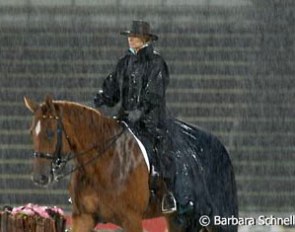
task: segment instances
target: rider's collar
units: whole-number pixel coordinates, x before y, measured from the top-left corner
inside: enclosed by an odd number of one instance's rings
[[[135,55],[142,49],[149,46],[149,43],[144,44],[136,53],[136,50],[132,48],[129,48],[129,51],[133,54]]]

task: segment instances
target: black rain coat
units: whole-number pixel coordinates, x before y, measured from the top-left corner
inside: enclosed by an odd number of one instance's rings
[[[169,177],[169,188],[173,190],[177,199],[179,208],[179,213],[185,213],[185,207],[190,201],[194,202],[194,212],[191,216],[196,225],[192,225],[188,231],[199,230],[200,226],[198,220],[201,215],[207,215],[213,220],[214,215],[224,216],[233,215],[238,216],[237,195],[233,170],[229,156],[223,144],[214,136],[204,131],[199,128],[167,116],[166,110],[165,95],[166,89],[169,82],[169,74],[167,66],[162,57],[154,51],[152,44],[150,44],[142,49],[136,55],[129,51],[120,59],[116,67],[115,71],[104,80],[102,90],[98,95],[97,102],[101,105],[113,106],[120,103],[119,117],[129,124],[134,133],[146,144],[144,138],[151,142],[156,136],[160,137],[161,144],[158,147],[161,154],[154,153],[151,162],[157,166],[161,164],[160,171]],[[167,154],[161,155],[166,150]]]
[[[149,44],[143,48],[135,55],[130,49],[126,53],[118,62],[115,71],[104,80],[102,90],[102,96],[104,103],[108,106],[113,106],[120,103],[119,118],[126,122],[131,128],[137,136],[141,137],[142,135],[163,137],[166,129],[166,105],[165,94],[167,86],[169,82],[169,72],[165,61],[154,49],[152,44]]]

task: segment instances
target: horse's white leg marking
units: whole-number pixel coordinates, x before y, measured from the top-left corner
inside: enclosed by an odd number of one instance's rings
[[[38,136],[40,134],[41,130],[41,124],[40,120],[39,120],[36,125],[35,130],[36,135]]]

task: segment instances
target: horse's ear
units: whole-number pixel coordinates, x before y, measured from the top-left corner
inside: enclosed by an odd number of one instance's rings
[[[51,95],[46,95],[45,99],[44,100],[47,106],[48,104],[48,106],[52,105],[52,103],[53,99]]]
[[[53,99],[51,95],[47,95],[45,98],[45,102],[46,106],[50,109],[53,114],[55,114],[55,108],[53,104]]]
[[[39,107],[39,106],[36,102],[25,96],[24,97],[24,101],[25,105],[32,113],[36,112]]]

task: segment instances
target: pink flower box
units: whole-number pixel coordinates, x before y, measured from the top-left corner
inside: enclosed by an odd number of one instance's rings
[[[66,225],[66,220],[64,214],[62,210],[56,207],[52,207],[40,206],[32,204],[26,204],[28,205],[13,208],[7,207],[0,213],[0,232],[64,232]]]

